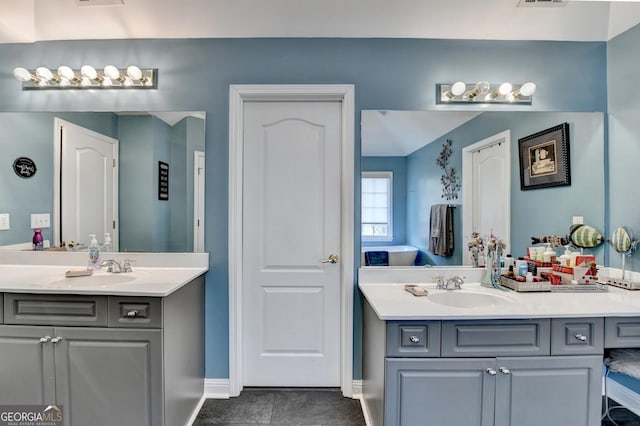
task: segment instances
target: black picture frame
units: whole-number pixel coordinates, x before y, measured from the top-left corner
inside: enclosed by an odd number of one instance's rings
[[[521,190],[526,190],[571,185],[569,127],[569,123],[563,123],[525,137],[518,140],[520,164],[520,176]]]

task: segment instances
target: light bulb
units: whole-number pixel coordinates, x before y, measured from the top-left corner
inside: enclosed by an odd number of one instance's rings
[[[81,74],[85,77],[91,80],[95,80],[97,77],[97,72],[94,67],[93,67],[89,65],[85,65],[81,67]]]
[[[536,90],[536,84],[532,82],[525,82],[521,87],[519,91],[522,96],[531,96]]]
[[[104,67],[104,73],[109,79],[113,80],[117,80],[121,79],[120,72],[115,66],[111,65],[108,65]]]
[[[70,85],[70,81],[67,78],[61,77],[59,82],[59,86],[64,87],[68,87]]]
[[[43,66],[36,68],[36,76],[46,81],[50,81],[53,77],[53,76],[52,72],[46,67],[41,67]]]
[[[511,92],[510,92],[505,95],[505,100],[509,102],[514,102],[516,100],[516,96]]]
[[[29,81],[33,79],[34,79],[34,77],[27,69],[20,67],[13,69],[13,74],[16,79],[23,82]]]
[[[490,86],[490,83],[486,81],[481,81],[477,83],[474,89],[477,95],[485,93],[489,90]]]
[[[80,81],[81,86],[86,87],[92,86],[91,85],[91,80],[87,77],[82,77],[81,82]]]
[[[108,76],[103,79],[102,84],[105,87],[110,87],[112,85],[112,81]]]
[[[136,81],[140,81],[142,78],[142,71],[136,66],[131,65],[127,69],[127,74],[132,80]]]
[[[133,85],[133,82],[130,77],[125,77],[123,84],[124,86],[129,87]]]
[[[458,81],[453,84],[450,89],[451,94],[455,96],[459,96],[463,94],[466,90],[466,85],[463,81]]]
[[[500,94],[504,96],[511,92],[512,90],[512,84],[507,82],[505,82],[500,85],[498,90]]]
[[[63,65],[58,68],[57,72],[60,77],[69,81],[76,79],[76,76],[74,72],[70,67],[66,66]]]

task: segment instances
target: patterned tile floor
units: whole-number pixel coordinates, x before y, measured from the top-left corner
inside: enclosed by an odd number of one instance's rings
[[[225,425],[232,426],[265,425],[294,426],[308,425],[337,426],[364,426],[365,422],[359,401],[343,397],[340,391],[335,389],[285,389],[245,388],[239,397],[224,400],[210,399],[205,402],[193,426]]]

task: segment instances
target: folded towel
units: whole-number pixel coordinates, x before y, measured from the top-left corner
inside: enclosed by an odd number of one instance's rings
[[[444,256],[452,256],[454,248],[453,219],[453,208],[446,204],[437,204],[431,206],[430,216],[429,237],[429,251],[437,255]]]

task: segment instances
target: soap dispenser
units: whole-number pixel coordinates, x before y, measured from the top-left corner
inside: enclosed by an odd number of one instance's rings
[[[543,254],[544,262],[556,263],[556,253],[554,249],[552,248],[550,243],[545,243],[547,244],[547,246]]]
[[[90,234],[91,241],[88,247],[89,256],[88,269],[92,269],[95,270],[100,268],[100,250],[96,239],[95,234]]]
[[[564,254],[560,256],[559,261],[560,259],[560,265],[564,267],[568,267],[570,264],[571,256],[571,252],[569,249],[569,245],[566,245]]]
[[[101,251],[107,252],[111,252],[112,250],[112,245],[110,235],[109,233],[105,233],[103,248],[103,250]]]

